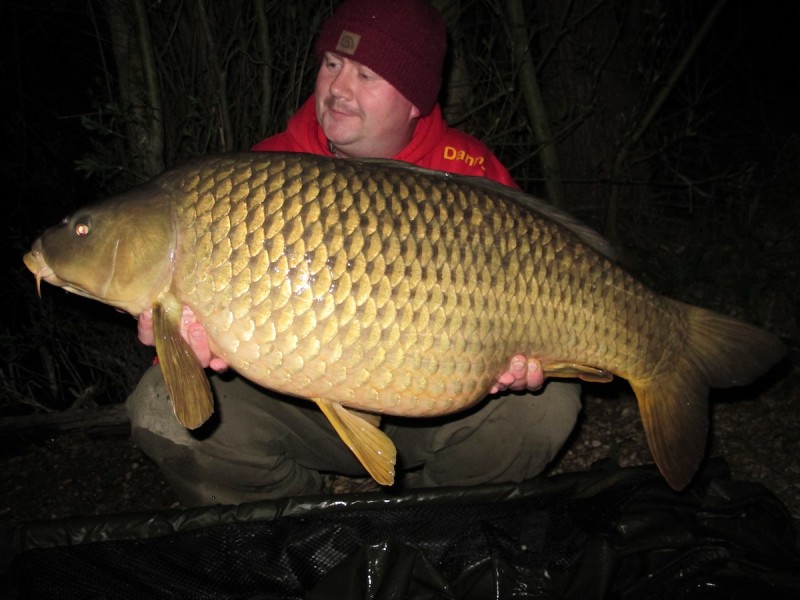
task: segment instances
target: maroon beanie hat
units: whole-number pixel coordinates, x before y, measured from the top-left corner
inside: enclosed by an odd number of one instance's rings
[[[345,0],[323,26],[316,42],[316,53],[320,60],[325,52],[334,52],[365,65],[390,83],[425,116],[431,112],[436,104],[441,84],[441,75],[446,49],[446,25],[438,11],[426,0]]]

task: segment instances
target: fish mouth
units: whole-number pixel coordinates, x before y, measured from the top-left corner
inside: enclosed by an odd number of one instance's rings
[[[63,287],[67,283],[60,279],[47,264],[43,256],[41,249],[41,243],[37,240],[30,252],[23,256],[23,261],[26,266],[33,274],[36,280],[37,295],[41,298],[41,282],[44,281],[55,286]]]
[[[41,241],[37,240],[33,245],[30,251],[23,256],[23,261],[25,265],[33,274],[36,280],[36,285],[37,295],[42,298],[41,285],[43,281],[47,283],[60,288],[67,292],[84,297],[97,300],[105,297],[102,294],[94,293],[80,286],[76,283],[63,279],[57,275],[51,266],[49,266],[44,256]],[[104,302],[120,309],[120,303],[111,298],[104,298]]]

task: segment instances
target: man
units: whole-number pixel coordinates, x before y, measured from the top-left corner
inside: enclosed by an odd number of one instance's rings
[[[437,102],[446,45],[445,23],[426,0],[394,1],[346,0],[324,25],[315,45],[321,62],[314,93],[291,119],[286,131],[255,144],[254,151],[294,151],[349,158],[389,158],[460,174],[484,176],[509,186],[515,183],[494,155],[479,141],[446,125]],[[232,373],[214,374],[211,379],[216,401],[216,417],[194,434],[185,429],[175,420],[158,367],[147,373],[127,402],[135,441],[158,464],[184,505],[227,504],[318,492],[322,490],[322,471],[362,477],[366,472],[316,407],[308,401],[287,398],[254,386]],[[579,385],[551,382],[544,391],[489,399],[463,413],[430,419],[383,418],[384,429],[398,448],[399,485],[412,487],[518,481],[537,475],[556,454],[571,431],[580,408]],[[540,388],[543,376],[538,362],[519,356],[513,358],[508,372],[499,376],[493,391]],[[224,372],[225,362],[211,355],[203,329],[186,309],[182,331],[204,366]],[[140,317],[140,340],[152,344],[152,323],[148,314]]]

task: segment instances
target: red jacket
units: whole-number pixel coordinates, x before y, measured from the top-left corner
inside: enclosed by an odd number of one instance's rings
[[[392,158],[426,168],[465,175],[482,176],[512,187],[518,187],[506,169],[485,145],[470,135],[449,127],[442,117],[438,104],[428,116],[419,119],[411,140],[399,153]],[[255,144],[251,149],[257,151],[303,152],[327,156],[332,156],[324,133],[316,118],[315,99],[313,94],[290,119],[286,130]]]

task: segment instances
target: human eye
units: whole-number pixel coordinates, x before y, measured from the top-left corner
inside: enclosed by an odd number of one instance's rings
[[[361,66],[358,71],[358,74],[361,79],[365,81],[376,81],[382,79],[379,75],[367,67]]]
[[[342,60],[335,56],[329,53],[325,53],[323,57],[323,65],[329,70],[336,70],[342,67]]]

